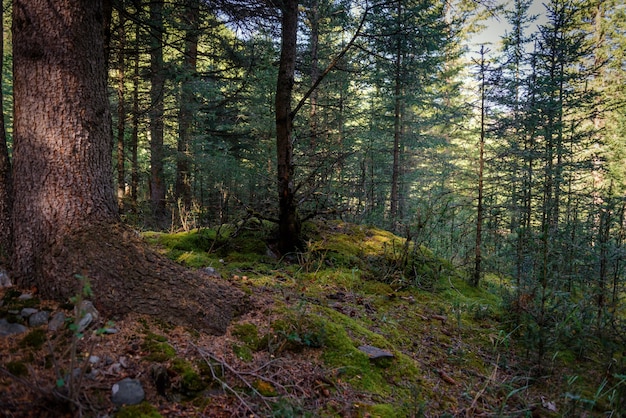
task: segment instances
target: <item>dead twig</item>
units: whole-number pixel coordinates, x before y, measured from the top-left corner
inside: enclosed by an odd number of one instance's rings
[[[244,378],[242,374],[224,361],[211,353],[191,343],[191,344],[197,351],[210,368],[213,379],[221,384],[224,389],[233,394],[250,413],[255,413],[254,409],[250,405],[241,395],[241,394],[222,379],[218,377],[213,368],[214,366],[214,362],[218,363],[221,368],[227,370],[231,373],[247,386],[254,393],[258,395],[268,409],[271,407],[267,401],[267,397],[261,394],[248,380]]]
[[[491,382],[495,381],[497,374],[498,369],[499,355],[498,355],[492,372],[480,391],[476,394],[469,408],[467,409],[466,414],[467,417],[474,416],[474,413],[478,399],[480,399],[488,386]]]

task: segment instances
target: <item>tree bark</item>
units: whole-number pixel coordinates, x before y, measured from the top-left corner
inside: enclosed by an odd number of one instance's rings
[[[294,82],[296,51],[298,11],[298,0],[287,0],[283,2],[282,13],[282,36],[281,53],[277,83],[275,103],[276,117],[277,153],[277,167],[279,202],[279,232],[278,249],[283,254],[293,251],[301,245],[301,222],[298,215],[295,197],[292,128],[293,116],[291,108],[292,93]]]
[[[11,216],[13,199],[12,194],[13,186],[11,172],[11,162],[9,157],[4,119],[4,114],[2,88],[2,81],[0,78],[0,260],[7,264],[11,258],[12,244],[12,231]],[[4,11],[3,5],[0,1],[0,33],[3,33]],[[3,39],[0,39],[0,70],[3,66],[4,48]]]
[[[199,27],[199,0],[187,0],[184,7],[183,17],[185,34],[183,64],[183,78],[181,82],[181,87],[179,109],[179,132],[177,148],[177,166],[175,190],[175,194],[184,209],[190,209],[192,199],[190,175],[191,171],[191,158],[190,145],[193,123],[194,107],[194,81],[196,76],[198,49]]]
[[[150,150],[151,154],[150,161],[151,165],[150,198],[154,217],[157,225],[161,226],[166,217],[166,189],[164,177],[164,100],[163,100],[165,84],[163,53],[163,0],[150,2],[150,20],[151,34],[150,51],[151,63],[150,80],[151,84],[150,93],[151,100],[149,113],[150,123]]]
[[[474,250],[475,254],[474,267],[471,283],[478,288],[482,274],[482,249],[483,241],[482,237],[484,217],[484,206],[483,202],[484,186],[484,159],[486,128],[486,109],[485,105],[486,99],[486,74],[488,65],[485,61],[485,55],[490,51],[485,49],[483,44],[480,51],[481,56],[479,65],[480,67],[480,127],[478,173],[478,187],[477,210],[475,246]]]
[[[117,114],[118,112],[117,129],[117,168],[117,199],[120,212],[123,213],[124,198],[126,194],[125,169],[125,134],[126,122],[125,93],[125,50],[126,46],[125,19],[124,15],[120,12],[119,17],[119,33],[118,31],[119,41],[117,54],[118,64],[118,86],[117,91],[118,103]]]
[[[132,209],[135,213],[137,210],[138,198],[139,176],[138,150],[139,134],[139,95],[140,73],[140,62],[139,41],[141,33],[141,29],[139,24],[135,22],[134,58],[133,79],[132,104],[132,128],[129,147],[131,156],[131,185],[130,189]],[[138,6],[136,10],[137,15],[141,14],[141,10]]]
[[[74,276],[81,274],[90,280],[98,309],[111,319],[129,313],[154,315],[178,324],[190,324],[210,332],[221,333],[242,304],[242,293],[227,285],[189,271],[149,250],[135,233],[119,224],[112,177],[112,139],[111,118],[107,94],[103,31],[93,30],[103,25],[102,3],[94,0],[59,0],[53,3],[34,0],[15,0],[13,8],[14,70],[14,155],[15,203],[13,213],[15,239],[12,268],[18,287],[36,286],[42,297],[64,300],[76,294],[80,284]]]

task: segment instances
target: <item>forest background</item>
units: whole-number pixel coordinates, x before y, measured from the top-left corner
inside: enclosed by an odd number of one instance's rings
[[[311,0],[296,2],[199,1],[114,1],[107,51],[115,143],[114,174],[120,215],[125,222],[140,229],[192,230],[251,217],[273,221],[280,226],[273,250],[283,255],[302,246],[301,223],[315,216],[383,227],[465,269],[472,284],[478,287],[486,271],[511,278],[515,285],[510,304],[518,306],[528,345],[540,355],[556,343],[587,349],[585,336],[601,336],[609,352],[623,347],[626,219],[624,141],[626,134],[625,88],[626,8],[619,0],[549,0],[538,25],[529,11],[530,2],[517,0],[507,5],[472,2]],[[494,16],[509,23],[510,29],[490,46],[469,43]],[[5,115],[12,114],[11,36],[5,31],[3,86]],[[287,34],[288,5],[296,5],[294,30]],[[288,108],[279,110],[277,97],[286,93]],[[4,117],[11,149],[12,120]]]

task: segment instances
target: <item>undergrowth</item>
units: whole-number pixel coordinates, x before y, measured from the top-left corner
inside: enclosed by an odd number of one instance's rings
[[[216,407],[219,402],[236,406],[240,414],[267,416],[363,416],[382,417],[457,416],[618,416],[626,407],[626,360],[617,343],[612,345],[594,335],[586,336],[586,344],[596,344],[591,352],[576,346],[577,334],[586,332],[573,313],[551,338],[561,342],[547,347],[542,372],[538,375],[532,351],[533,323],[522,318],[534,312],[519,310],[512,303],[515,289],[505,275],[486,274],[478,288],[469,285],[462,272],[427,249],[380,229],[334,221],[309,222],[303,226],[308,238],[305,250],[290,259],[277,258],[266,241],[270,227],[262,221],[248,220],[244,223],[178,233],[145,233],[146,239],[168,257],[192,268],[206,268],[237,284],[258,301],[252,313],[233,322],[223,343],[228,355],[217,355],[209,349],[187,343],[185,352],[166,326],[158,327],[145,323],[134,342],[161,395],[201,412]],[[147,404],[119,410],[119,416],[159,416],[159,410]],[[28,364],[14,359],[2,366],[20,378],[29,378]],[[17,308],[17,295],[6,291],[0,313],[6,317]],[[380,360],[370,358],[362,346],[375,346],[393,357]],[[39,344],[35,334],[25,340],[31,345]]]

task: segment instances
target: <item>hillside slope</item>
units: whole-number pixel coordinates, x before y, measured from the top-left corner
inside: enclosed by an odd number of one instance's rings
[[[174,234],[146,233],[144,238],[173,260],[232,282],[250,296],[250,310],[230,324],[225,335],[216,337],[158,322],[146,317],[107,318],[79,333],[74,327],[72,306],[19,297],[33,291],[11,289],[3,291],[0,316],[20,323],[18,312],[26,306],[68,316],[66,330],[52,332],[45,327],[29,328],[27,333],[0,338],[0,416],[73,416],[177,416],[376,417],[503,416],[602,416],[608,411],[618,416],[624,397],[623,380],[605,380],[607,369],[600,359],[577,360],[567,353],[553,353],[550,364],[539,373],[533,367],[533,356],[515,343],[519,329],[511,329],[502,300],[509,290],[505,279],[488,276],[479,290],[467,285],[460,270],[428,251],[380,229],[334,221],[322,221],[306,224],[307,250],[279,261],[265,242],[270,227],[256,220],[236,225]],[[111,387],[125,377],[139,380],[145,391],[145,401],[137,406],[118,407],[111,403]],[[78,370],[78,377],[70,387],[69,370]],[[382,358],[371,358],[372,347],[382,350]],[[98,300],[87,293],[83,297]]]

